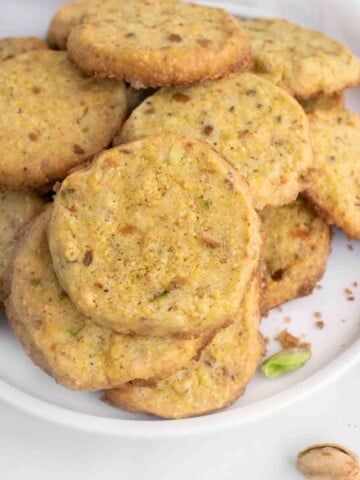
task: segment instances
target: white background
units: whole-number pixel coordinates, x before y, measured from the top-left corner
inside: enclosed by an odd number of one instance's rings
[[[360,365],[336,383],[300,403],[264,419],[216,434],[189,438],[158,440],[122,439],[82,433],[59,427],[34,419],[0,402],[0,480],[18,480],[23,479],[54,480],[67,478],[81,480],[103,479],[107,475],[115,476],[121,480],[182,480],[187,478],[201,480],[229,480],[242,478],[248,480],[295,480],[301,478],[294,469],[296,452],[309,444],[319,442],[340,442],[360,453]],[[327,32],[344,41],[360,55],[360,38],[358,27],[360,20],[360,0],[354,0],[244,0],[238,3],[252,7],[256,6],[275,14],[282,15]],[[12,19],[6,18],[3,8],[7,1],[0,0],[0,21],[1,37],[16,32],[20,34],[33,33],[22,6],[40,10],[44,19],[44,29],[48,17],[60,2],[56,0],[16,0],[10,3],[19,11]]]

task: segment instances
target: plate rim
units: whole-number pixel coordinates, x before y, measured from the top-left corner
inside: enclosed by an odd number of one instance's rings
[[[33,417],[64,427],[87,432],[124,438],[164,438],[206,434],[237,427],[252,422],[288,407],[293,404],[312,395],[335,381],[356,365],[360,364],[360,337],[332,360],[316,372],[292,386],[269,397],[238,408],[218,411],[208,415],[176,420],[168,420],[156,419],[152,421],[146,420],[132,420],[111,418],[87,414],[49,403],[19,389],[0,379],[0,400],[9,405],[28,414]],[[256,16],[263,17],[268,15],[263,9],[243,6],[220,0],[197,0],[197,3],[220,7],[226,9],[236,16],[251,17]]]
[[[0,400],[32,416],[57,425],[87,432],[124,438],[163,438],[202,435],[232,428],[247,424],[288,407],[295,403],[312,395],[335,381],[356,365],[360,364],[360,337],[349,346],[334,359],[316,372],[298,383],[265,399],[234,409],[218,411],[208,415],[176,420],[155,419],[151,421],[147,420],[130,420],[105,417],[87,414],[55,405],[28,394],[0,379]]]

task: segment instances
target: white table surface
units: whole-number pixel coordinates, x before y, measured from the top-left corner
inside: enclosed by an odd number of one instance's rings
[[[52,425],[33,418],[0,402],[0,480],[36,479],[41,480],[73,479],[82,480],[104,479],[108,474],[122,480],[179,480],[195,478],[199,480],[295,480],[300,478],[294,467],[297,451],[312,443],[325,442],[339,442],[360,453],[360,364],[337,382],[303,401],[269,417],[246,425],[211,435],[190,438],[155,440],[123,439],[94,435]],[[327,32],[346,42],[359,54],[360,50],[358,27],[360,16],[360,0],[244,0],[240,3],[251,7],[258,6],[274,14],[286,16]],[[24,34],[33,32],[22,12],[22,5],[26,3],[48,17],[61,1],[55,0],[13,0],[19,11],[19,15],[10,20],[3,17],[0,3],[0,21],[1,37],[14,32],[14,27]]]
[[[30,417],[0,402],[0,480],[62,480],[66,479],[87,480],[103,480],[108,474],[120,480],[237,480],[294,480],[303,478],[296,473],[294,466],[297,451],[310,444],[321,442],[335,442],[343,444],[360,453],[360,364],[335,384],[308,399],[277,414],[247,425],[220,433],[190,438],[156,440],[120,439],[82,433],[48,424]]]

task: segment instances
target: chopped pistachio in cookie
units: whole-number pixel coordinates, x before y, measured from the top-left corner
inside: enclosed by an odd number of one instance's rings
[[[261,299],[261,311],[264,315],[269,309],[292,299],[310,294],[325,271],[326,263],[330,250],[331,233],[329,227],[314,211],[302,197],[291,204],[280,207],[267,207],[259,213],[262,224],[262,229],[264,241],[261,256],[263,289]]]
[[[271,83],[251,73],[237,73],[217,81],[212,81],[186,88],[163,88],[143,102],[131,115],[115,140],[115,144],[124,143],[155,134],[166,132],[174,132],[208,142],[234,165],[249,183],[256,210],[260,210],[268,205],[283,205],[295,200],[303,186],[300,177],[312,163],[312,153],[309,138],[307,118],[303,110],[295,99]]]
[[[148,138],[106,151],[87,169],[76,172],[65,179],[56,198],[49,230],[49,242],[55,270],[60,282],[79,310],[99,324],[119,332],[156,336],[178,335],[186,337],[212,331],[231,322],[238,309],[247,284],[258,264],[260,249],[259,223],[247,185],[235,169],[206,144],[171,134]]]
[[[251,379],[263,354],[263,342],[259,330],[259,292],[257,280],[254,280],[244,298],[239,312],[235,315],[233,324],[218,331],[211,341],[202,351],[199,357],[191,361],[188,366],[156,384],[144,385],[133,383],[126,384],[119,389],[107,391],[102,399],[114,406],[130,411],[148,413],[161,417],[174,419],[200,415],[214,411],[229,405],[235,401],[244,391],[248,383]]]
[[[95,154],[107,147],[125,118],[127,107],[125,88],[122,82],[88,78],[69,62],[66,53],[49,50],[39,50],[25,53],[3,63],[0,72],[0,142],[2,147],[0,154],[0,184],[9,188],[17,189],[38,188],[43,187],[57,180],[62,180],[70,169],[91,158]]]
[[[314,163],[305,176],[306,188],[305,194],[316,207],[328,223],[333,224],[342,229],[351,237],[360,239],[360,116],[340,108],[327,111],[318,110],[309,114],[309,118],[311,130],[311,139],[315,157]]]
[[[143,0],[134,0],[125,2],[121,0],[105,0],[87,9],[80,25],[72,29],[68,39],[67,46],[70,58],[87,73],[109,78],[124,79],[136,88],[181,85],[197,82],[212,78],[218,78],[230,72],[249,67],[250,60],[250,44],[248,36],[233,17],[223,10],[204,6],[173,1]]]
[[[6,269],[15,249],[16,241],[20,230],[42,210],[44,203],[40,197],[35,194],[9,191],[0,188],[0,304],[5,300],[5,294],[3,288],[3,281]]]
[[[108,329],[98,326],[78,312],[65,292],[61,289],[53,270],[47,239],[47,229],[52,209],[48,209],[33,222],[20,241],[6,284],[9,294],[6,304],[7,315],[12,328],[24,345],[26,351],[37,365],[52,376],[61,384],[71,389],[80,390],[95,390],[113,388],[133,379],[157,379],[165,377],[187,365],[207,342],[208,338],[204,336],[194,339],[186,340],[170,338],[142,337],[120,335]]]
[[[346,46],[320,32],[308,29],[294,23],[278,18],[263,18],[259,19],[240,20],[240,24],[250,35],[252,44],[253,70],[258,74],[280,86],[296,97],[305,98],[321,93],[330,95],[360,83],[360,64],[358,60]]]
[[[0,62],[11,59],[17,55],[29,51],[47,49],[48,47],[46,43],[36,37],[30,36],[25,36],[23,37],[12,37],[4,38],[0,39]]]

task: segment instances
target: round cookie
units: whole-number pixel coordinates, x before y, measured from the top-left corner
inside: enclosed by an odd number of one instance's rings
[[[69,62],[66,53],[49,50],[39,50],[18,55],[14,58],[3,63],[0,72],[0,141],[2,146],[0,154],[0,184],[13,189],[39,188],[64,178],[69,169],[89,159],[94,155],[108,146],[125,117],[127,110],[125,88],[122,82],[99,80],[88,78]]]
[[[199,5],[170,1],[145,0],[124,2],[119,0],[104,0],[99,4],[87,10],[80,25],[72,29],[68,39],[67,46],[70,58],[87,73],[109,78],[124,79],[136,88],[181,85],[197,82],[212,78],[218,78],[231,72],[247,67],[250,62],[250,44],[248,36],[233,17],[223,10]]]
[[[27,37],[12,37],[4,38],[0,39],[0,62],[11,59],[17,55],[29,51],[46,49],[48,48],[45,42],[36,37],[29,36]]]
[[[3,290],[3,281],[6,269],[15,248],[16,241],[19,231],[40,212],[44,204],[40,197],[32,193],[26,193],[4,190],[0,188],[0,305],[5,299],[5,294]]]
[[[305,194],[317,208],[328,223],[333,224],[342,229],[351,237],[360,239],[360,115],[341,109],[335,109],[327,111],[319,110],[309,114],[309,118],[311,130],[311,139],[315,157],[314,164],[306,175],[305,180],[307,185]]]
[[[330,228],[310,207],[304,199],[300,198],[291,204],[283,207],[269,207],[259,212],[262,223],[262,229],[264,241],[261,254],[263,270],[262,274],[263,288],[260,305],[262,314],[266,314],[269,309],[292,299],[310,294],[325,271],[326,263],[330,250],[331,236]]]
[[[6,304],[6,310],[11,326],[24,345],[26,351],[38,366],[50,374],[61,384],[71,389],[82,390],[95,390],[112,388],[133,379],[163,378],[187,365],[209,339],[205,336],[189,340],[165,338],[126,336],[117,334],[110,330],[97,326],[77,311],[69,298],[61,288],[54,273],[47,241],[47,229],[51,212],[50,207],[34,221],[20,241],[7,282],[9,294]]]
[[[318,110],[330,110],[336,108],[344,108],[345,104],[344,92],[339,92],[329,96],[325,96],[321,94],[316,96],[304,99],[297,99],[301,105],[307,114],[308,113]]]
[[[65,179],[57,196],[49,229],[49,243],[55,270],[60,282],[79,310],[99,324],[119,332],[156,336],[174,335],[187,337],[210,331],[230,323],[239,307],[245,288],[257,265],[260,252],[259,224],[246,183],[233,167],[204,143],[169,134],[152,137],[104,152],[88,169],[78,171]]]
[[[65,50],[66,48],[67,40],[71,30],[80,24],[87,8],[93,4],[99,3],[98,0],[79,0],[69,3],[65,3],[61,5],[52,18],[47,33],[47,42],[51,48]]]
[[[208,142],[234,165],[249,183],[256,210],[260,210],[267,205],[283,205],[295,200],[302,187],[300,176],[311,164],[312,154],[308,133],[308,123],[305,113],[296,100],[271,83],[251,73],[237,73],[217,81],[210,81],[203,84],[180,89],[167,88],[160,90],[146,100],[136,109],[125,123],[123,129],[114,141],[115,144],[124,143],[150,135],[170,131]]]
[[[144,385],[134,383],[126,384],[119,389],[107,391],[102,399],[114,406],[130,411],[148,413],[164,418],[175,419],[200,415],[214,411],[229,405],[235,401],[243,392],[254,374],[263,353],[263,342],[259,330],[259,295],[257,281],[254,281],[245,296],[240,310],[235,316],[233,324],[219,331],[202,351],[199,358],[192,360],[188,366],[165,379],[154,384]]]
[[[348,87],[358,85],[360,81],[360,63],[347,47],[319,32],[311,30],[285,20],[276,18],[241,20],[240,25],[247,31],[251,38],[253,62],[253,70],[283,88],[296,97],[306,98],[321,93],[328,95],[341,91]]]

